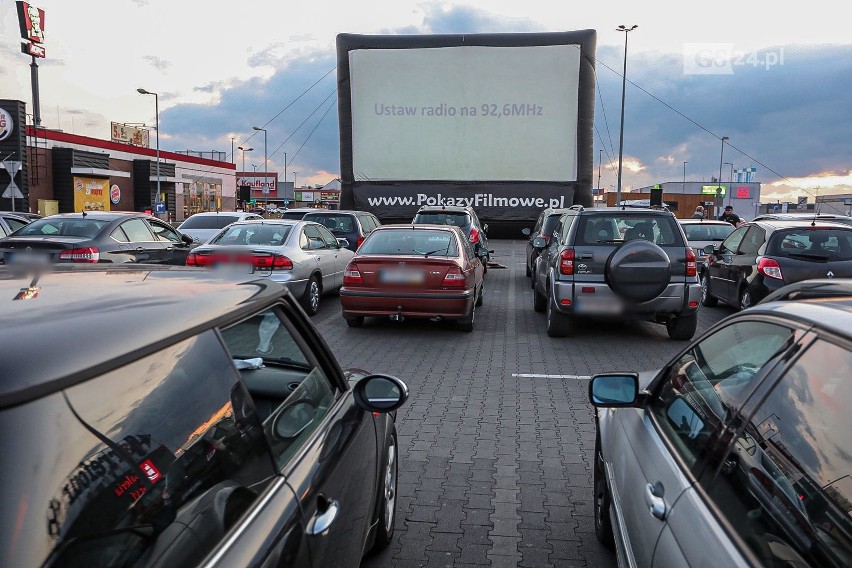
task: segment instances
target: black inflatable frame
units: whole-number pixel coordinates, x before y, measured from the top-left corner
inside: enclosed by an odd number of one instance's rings
[[[369,210],[384,222],[410,221],[419,205],[368,206],[367,197],[392,196],[417,193],[440,194],[443,198],[469,197],[478,190],[499,197],[542,197],[547,204],[558,202],[565,207],[576,204],[592,206],[593,162],[593,131],[595,96],[595,70],[596,30],[579,30],[567,32],[537,33],[421,35],[373,35],[339,34],[337,38],[337,63],[340,146],[340,166],[342,190],[340,205],[343,209]],[[353,170],[352,121],[349,51],[363,49],[403,49],[469,46],[513,47],[561,45],[578,44],[580,51],[577,135],[577,180],[569,182],[512,181],[486,180],[473,182],[421,181],[364,181],[355,179]],[[528,222],[537,218],[541,207],[491,207],[487,202],[474,207],[481,219],[492,222]]]

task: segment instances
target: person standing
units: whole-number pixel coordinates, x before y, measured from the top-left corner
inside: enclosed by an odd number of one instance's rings
[[[697,206],[693,215],[692,216],[693,219],[704,219],[705,217],[705,211],[703,206],[699,205],[700,206]]]
[[[730,223],[736,227],[742,222],[742,219],[733,212],[733,207],[730,205],[726,206],[722,215],[717,220],[725,221]]]

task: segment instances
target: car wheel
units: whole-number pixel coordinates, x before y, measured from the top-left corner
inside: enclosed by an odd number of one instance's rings
[[[356,316],[352,317],[344,317],[348,327],[359,328],[363,326],[364,322],[364,316]]]
[[[485,258],[481,259],[481,260],[483,267],[483,275],[487,274],[488,270],[488,264],[490,261],[490,257],[486,256]]]
[[[473,331],[475,318],[476,302],[475,301],[471,307],[470,315],[466,318],[457,322],[458,327],[461,331],[468,332]]]
[[[570,320],[568,316],[559,312],[552,295],[550,295],[547,306],[547,334],[551,337],[563,337],[567,335],[570,329]]]
[[[706,273],[707,272],[703,272],[700,279],[701,293],[701,304],[706,307],[713,307],[718,304],[718,300],[710,294],[709,285],[709,279]]]
[[[739,310],[746,310],[752,306],[752,296],[750,292],[746,286],[740,293],[739,300]]]
[[[480,307],[483,305],[484,301],[484,281],[479,288],[479,293],[476,300],[475,305],[476,307]]]
[[[545,312],[547,305],[547,298],[538,291],[535,287],[534,283],[536,279],[533,279],[533,310],[540,313]]]
[[[600,441],[596,438],[595,451],[594,478],[593,477],[594,495],[594,521],[596,537],[603,545],[609,549],[614,549],[614,535],[612,529],[610,514],[610,497],[606,480],[603,459],[600,450]]]
[[[301,303],[305,311],[310,315],[315,315],[319,308],[321,292],[321,288],[316,276],[311,276],[308,283],[304,294],[301,299]]]
[[[676,340],[690,340],[695,334],[697,327],[697,314],[675,316],[666,321],[666,327],[669,337]]]
[[[396,499],[398,475],[398,463],[397,440],[395,426],[393,426],[386,451],[386,462],[382,474],[379,499],[381,503],[375,541],[371,552],[377,552],[386,548],[393,539],[396,507]]]
[[[525,263],[525,271],[526,277],[531,277],[532,275],[532,271],[530,267],[529,263]]]

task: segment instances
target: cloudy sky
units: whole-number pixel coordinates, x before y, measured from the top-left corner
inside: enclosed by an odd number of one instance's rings
[[[833,17],[837,4],[815,0],[791,12],[772,2],[720,1],[710,4],[610,2],[570,3],[473,0],[466,2],[423,2],[404,0],[371,0],[359,3],[199,0],[43,0],[34,3],[46,11],[46,58],[40,66],[43,126],[108,139],[110,121],[154,124],[153,100],[136,93],[137,86],[160,93],[160,147],[167,150],[219,150],[231,153],[231,143],[255,148],[245,156],[246,169],[262,168],[263,138],[251,126],[268,127],[269,170],[283,172],[286,152],[289,182],[323,184],[339,174],[339,153],[336,96],[335,37],[338,33],[397,34],[528,32],[594,29],[598,30],[595,158],[603,157],[601,185],[615,187],[624,35],[614,30],[618,24],[640,26],[630,33],[624,132],[624,188],[682,179],[685,160],[687,180],[707,180],[719,174],[720,135],[730,137],[724,159],[736,168],[757,166],[765,201],[852,191],[852,103],[852,44],[844,17]],[[13,1],[0,3],[0,97],[31,101],[29,59],[19,52],[18,25]],[[728,180],[731,166],[725,165],[722,178]]]

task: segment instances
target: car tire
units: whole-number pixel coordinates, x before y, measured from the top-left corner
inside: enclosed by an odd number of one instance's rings
[[[547,305],[547,298],[538,291],[535,287],[535,282],[533,278],[533,308],[535,312],[542,313],[546,311]]]
[[[594,524],[596,536],[600,543],[610,550],[614,549],[614,537],[610,515],[610,497],[604,469],[604,464],[600,448],[599,438],[596,438],[594,460],[595,458],[593,479],[594,497],[593,507],[594,509]]]
[[[676,340],[690,340],[695,335],[698,319],[697,314],[685,315],[675,316],[666,321],[666,328],[670,338]]]
[[[475,304],[476,307],[480,307],[483,305],[484,301],[484,281],[480,286],[478,295]]]
[[[487,274],[488,270],[488,264],[490,261],[490,256],[486,256],[485,258],[481,259],[481,260],[483,267],[483,275]]]
[[[365,320],[364,316],[352,316],[344,318],[346,322],[348,327],[355,328],[359,328],[363,326]]]
[[[740,292],[739,297],[738,307],[740,311],[750,308],[753,304],[753,299],[748,287],[744,287]]]
[[[532,276],[532,271],[530,267],[529,263],[525,263],[525,274],[528,278]]]
[[[718,299],[710,294],[709,283],[709,278],[705,271],[700,276],[701,296],[701,305],[707,307],[715,307],[718,303]]]
[[[475,300],[470,310],[469,316],[461,320],[457,320],[457,325],[460,330],[466,332],[472,332],[474,327],[476,306]]]
[[[554,298],[550,295],[547,306],[547,333],[549,337],[564,337],[570,332],[570,317],[558,311]]]
[[[378,522],[376,526],[376,536],[371,552],[375,553],[385,549],[391,543],[394,533],[394,526],[396,515],[396,501],[398,474],[398,449],[396,427],[392,425],[390,436],[385,454],[385,464],[382,470],[382,478],[380,482],[380,493],[378,497],[380,504]]]
[[[312,275],[309,280],[304,293],[301,299],[302,306],[306,313],[310,315],[314,315],[318,312],[321,294],[321,287],[316,276]]]

